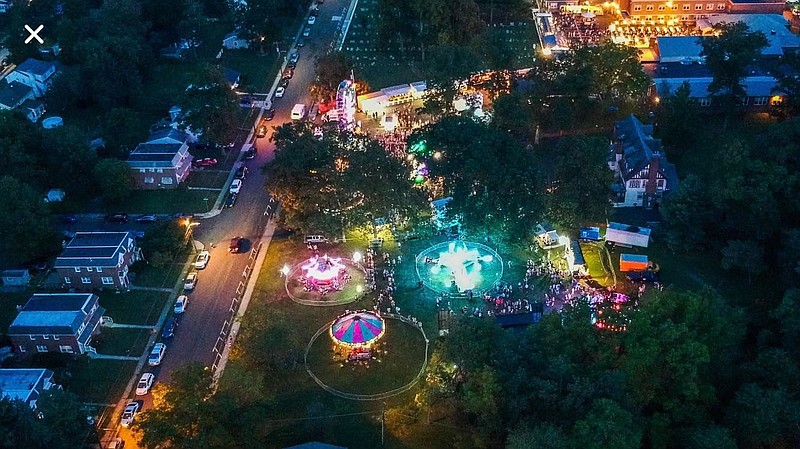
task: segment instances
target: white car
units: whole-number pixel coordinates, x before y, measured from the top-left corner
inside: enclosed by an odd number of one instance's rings
[[[185,295],[179,295],[174,306],[174,313],[177,314],[181,314],[185,312],[187,304],[188,304],[188,297]]]
[[[197,281],[197,272],[190,272],[186,277],[184,283],[184,290],[187,291],[191,291],[195,288]]]
[[[308,25],[314,25],[315,23],[316,17],[312,15],[313,16],[309,16],[308,21]]]
[[[230,186],[229,191],[230,194],[237,194],[240,192],[242,185],[242,180],[240,179],[234,179]]]
[[[136,395],[146,395],[149,391],[153,384],[156,376],[152,373],[143,373],[137,385],[136,391]]]
[[[303,37],[308,37],[310,35],[311,29],[310,27],[306,27],[302,33]]]
[[[206,250],[202,250],[198,255],[194,264],[195,268],[198,269],[204,269],[207,265],[209,261],[210,257],[210,252]]]
[[[285,92],[285,88],[283,87],[278,87],[275,92],[274,96],[277,98],[281,98],[283,97]]]
[[[121,423],[122,427],[129,427],[132,423],[136,414],[140,409],[139,403],[135,402],[130,402],[126,405],[122,414]]]
[[[163,359],[166,349],[166,345],[163,343],[156,343],[153,348],[148,358],[148,366],[158,366]]]

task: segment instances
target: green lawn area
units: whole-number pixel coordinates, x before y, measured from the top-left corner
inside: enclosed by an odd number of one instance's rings
[[[158,318],[164,306],[165,301],[169,299],[171,295],[165,292],[139,291],[133,291],[124,293],[104,292],[100,293],[100,305],[106,309],[104,315],[111,317],[115,323],[122,324],[151,325],[156,324]]]
[[[191,174],[188,179],[188,186],[193,187],[213,188],[220,189],[223,187],[228,176],[228,172],[221,172],[217,170],[211,171],[196,171]],[[210,196],[216,196],[218,192],[207,191]]]
[[[173,262],[166,267],[157,268],[147,264],[136,264],[133,279],[133,284],[140,287],[173,288],[176,283],[183,272],[184,267],[184,263],[189,255],[190,249],[186,248],[184,253],[178,255]]]
[[[261,55],[257,49],[247,49],[225,50],[221,59],[221,63],[224,67],[228,67],[241,73],[239,90],[246,92],[256,92],[260,93],[267,92],[273,81],[279,67],[279,62],[274,47],[270,45],[267,50]]]
[[[148,340],[151,334],[151,330],[145,329],[113,328],[102,328],[101,332],[93,338],[93,345],[100,354],[111,355],[130,356],[137,357],[142,355],[145,349]]]
[[[207,203],[204,198],[208,197],[208,191],[196,191],[183,188],[176,189],[154,190],[139,190],[133,191],[128,199],[121,203],[115,204],[103,204],[101,212],[109,213],[116,212],[121,212],[144,214],[202,213],[208,211],[217,199],[212,195]]]

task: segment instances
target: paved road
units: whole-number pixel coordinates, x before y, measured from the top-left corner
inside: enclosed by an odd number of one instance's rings
[[[197,362],[211,367],[226,341],[220,339],[220,332],[231,317],[230,305],[243,279],[242,272],[251,263],[250,250],[258,242],[271,215],[265,213],[270,200],[263,187],[265,178],[260,168],[273,158],[274,146],[266,137],[254,142],[258,150],[256,158],[245,162],[249,170],[235,206],[210,219],[202,220],[200,225],[194,228],[194,238],[204,244],[212,255],[207,268],[199,271],[198,282],[195,291],[189,294],[189,303],[174,337],[168,342],[166,355],[161,365],[154,369],[144,369],[156,374],[158,382],[168,382],[170,371],[189,363]],[[283,98],[272,100],[276,115],[269,125],[276,126],[289,121],[292,107],[297,103],[309,104],[308,85],[315,77],[315,59],[325,54],[340,23],[331,19],[335,16],[341,16],[343,8],[349,5],[349,0],[329,0],[320,6],[319,14],[304,47],[297,49],[300,55],[296,70]],[[243,252],[234,255],[228,252],[229,240],[235,236],[243,236],[248,242]],[[126,441],[126,447],[135,447],[129,431],[123,429],[121,435]],[[153,404],[149,394],[143,398],[145,409]],[[271,128],[268,137],[272,134]]]

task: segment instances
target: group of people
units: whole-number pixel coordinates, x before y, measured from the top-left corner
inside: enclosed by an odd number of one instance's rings
[[[667,25],[653,26],[634,24],[627,25],[625,24],[612,25],[610,32],[611,39],[616,43],[631,45],[638,47],[649,47],[652,39],[661,36],[699,36],[701,31],[682,25]]]
[[[376,139],[389,154],[399,159],[406,157],[406,151],[407,147],[406,140],[408,137],[409,133],[404,131],[395,130],[390,132],[384,132],[376,136]]]
[[[556,20],[556,24],[561,36],[565,38],[571,47],[583,46],[596,44],[607,38],[609,34],[607,30],[601,29],[593,18],[586,18],[584,15],[575,13],[561,13]]]
[[[511,284],[498,283],[491,291],[484,294],[483,298],[486,305],[488,316],[503,315],[533,312],[532,303],[526,298],[529,288],[528,280],[524,283],[518,283],[519,296],[515,298],[514,289]]]

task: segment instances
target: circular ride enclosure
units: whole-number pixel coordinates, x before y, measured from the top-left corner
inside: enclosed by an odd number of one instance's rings
[[[437,292],[452,295],[461,295],[470,290],[476,295],[491,289],[503,276],[503,260],[496,251],[484,244],[462,241],[450,241],[437,244],[424,250],[416,257],[415,264],[417,274],[425,286]]]
[[[348,350],[334,343],[330,337],[329,330],[333,320],[320,328],[311,339],[306,349],[305,362],[307,372],[318,385],[330,393],[346,399],[366,401],[382,399],[400,394],[412,388],[424,374],[428,357],[429,343],[423,330],[404,318],[389,314],[382,314],[385,321],[385,331],[382,337],[372,346],[374,358],[360,362],[349,362],[341,353]]]
[[[304,266],[308,264],[310,260],[305,260],[293,266],[285,279],[285,289],[290,298],[296,303],[313,306],[334,306],[352,303],[360,299],[366,290],[364,270],[349,259],[335,259],[341,263],[351,279],[343,284],[340,290],[331,290],[324,294],[316,290],[308,290],[301,278],[304,273]]]

